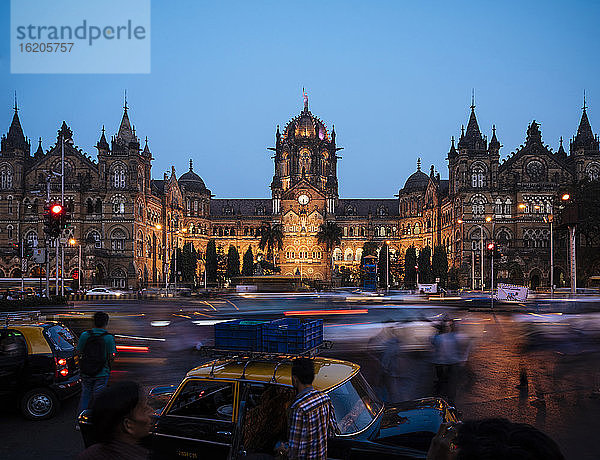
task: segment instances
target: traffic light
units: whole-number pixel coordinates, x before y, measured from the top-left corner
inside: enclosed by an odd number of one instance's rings
[[[64,224],[65,220],[65,208],[61,204],[57,203],[50,203],[45,206],[44,214],[44,218],[45,222],[44,230],[50,237],[55,238],[59,237],[63,228],[65,228]]]
[[[27,241],[24,241],[23,246],[23,256],[26,258],[28,258],[32,256],[33,254],[33,248],[31,244]]]
[[[488,254],[495,259],[499,259],[502,255],[500,252],[499,247],[493,242],[491,242],[487,244],[487,246]]]
[[[21,255],[20,241],[15,243],[12,243],[12,247],[14,255],[15,256],[20,257]]]

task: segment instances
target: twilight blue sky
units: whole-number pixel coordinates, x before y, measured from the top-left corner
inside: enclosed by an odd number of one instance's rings
[[[56,132],[63,118],[73,128],[75,143],[93,156],[103,123],[111,136],[116,131],[122,114],[123,92],[127,88],[131,119],[141,139],[147,135],[154,156],[153,177],[158,178],[174,164],[179,175],[187,170],[188,158],[194,158],[194,169],[217,197],[268,197],[273,168],[269,146],[273,145],[276,124],[283,125],[302,109],[301,87],[308,89],[311,110],[330,127],[335,122],[338,144],[344,147],[338,173],[341,197],[392,197],[414,170],[419,155],[427,172],[431,163],[447,178],[446,156],[452,135],[457,136],[468,119],[471,91],[474,87],[480,129],[489,136],[495,123],[503,157],[523,143],[527,125],[533,118],[540,122],[544,141],[557,150],[559,137],[569,138],[575,133],[581,113],[583,89],[587,89],[588,113],[595,133],[600,129],[600,61],[598,57],[600,3],[589,1],[455,1],[451,2],[351,1],[166,1],[152,0],[152,56],[150,75],[11,75],[9,63],[9,1],[0,2],[0,132],[6,133],[12,117],[13,91],[17,90],[24,133],[35,141],[41,136],[45,149],[56,140]]]

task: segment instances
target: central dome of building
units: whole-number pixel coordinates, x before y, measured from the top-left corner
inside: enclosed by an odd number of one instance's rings
[[[190,159],[190,170],[179,177],[178,182],[188,190],[195,192],[199,192],[207,190],[205,184],[198,174],[193,172],[192,160]]]
[[[420,158],[417,164],[417,171],[410,175],[406,181],[403,190],[410,190],[412,191],[423,190],[427,188],[429,181],[429,176],[421,171],[420,166]]]
[[[283,138],[287,139],[295,137],[300,138],[317,139],[329,141],[329,135],[325,124],[317,117],[312,114],[308,108],[308,98],[306,97],[304,101],[304,108],[300,114],[288,122],[284,129]]]

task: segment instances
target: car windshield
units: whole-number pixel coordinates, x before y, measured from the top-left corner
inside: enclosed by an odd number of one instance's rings
[[[341,434],[346,434],[355,433],[367,427],[371,423],[382,408],[382,404],[377,399],[373,391],[360,373],[342,385],[334,389],[328,393],[334,407],[337,424]]]
[[[59,325],[49,327],[45,332],[46,335],[57,349],[61,351],[70,351],[74,349],[76,345],[74,336],[69,329]]]

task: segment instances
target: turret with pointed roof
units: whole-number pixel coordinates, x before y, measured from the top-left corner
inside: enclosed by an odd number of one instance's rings
[[[585,153],[590,152],[597,154],[599,150],[599,142],[597,137],[593,133],[587,114],[587,107],[584,92],[584,104],[582,110],[583,110],[577,132],[571,141],[570,147],[571,153],[584,151]]]
[[[496,134],[496,128],[494,124],[492,127],[492,137],[489,143],[489,146],[490,152],[498,153],[498,152],[501,147],[501,145],[498,140]]]
[[[25,137],[18,114],[18,106],[16,96],[15,96],[14,115],[7,135],[3,135],[0,144],[0,151],[5,154],[16,151],[20,151],[29,157],[30,151],[30,141]]]
[[[102,132],[101,137],[97,143],[96,148],[104,153],[107,153],[109,149],[109,145],[106,139],[105,134],[105,128],[103,124],[102,128]]]
[[[472,98],[471,111],[467,126],[466,133],[462,134],[458,143],[458,150],[485,151],[487,147],[486,142],[482,135],[476,118],[475,109],[474,97]]]
[[[129,119],[128,110],[127,99],[125,95],[123,116],[117,134],[112,138],[111,147],[111,152],[114,154],[128,154],[130,150],[139,151],[139,140],[135,134],[135,127],[133,129]]]

